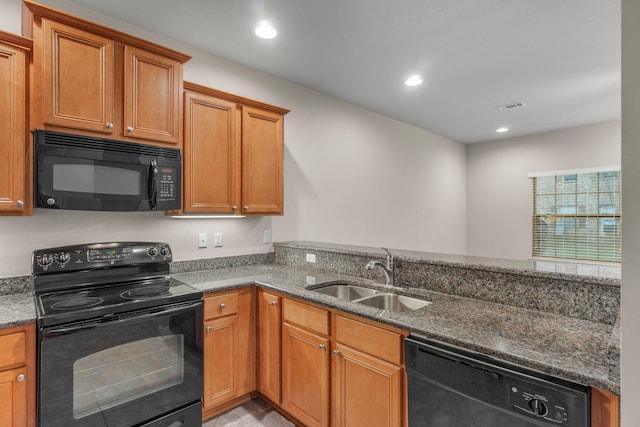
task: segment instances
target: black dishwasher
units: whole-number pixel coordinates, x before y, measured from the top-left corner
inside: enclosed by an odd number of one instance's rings
[[[406,339],[406,363],[408,379],[408,418],[410,427],[533,427],[544,426],[589,427],[590,396],[588,387],[529,370],[451,346],[412,336]]]

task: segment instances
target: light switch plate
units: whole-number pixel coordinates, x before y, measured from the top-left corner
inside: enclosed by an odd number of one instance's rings
[[[198,238],[198,248],[206,248],[207,246],[207,233],[199,233]]]
[[[215,232],[217,233],[214,233],[214,247],[222,247],[223,245],[223,233],[219,232]]]
[[[263,233],[263,243],[271,243],[272,239],[271,234],[271,230],[264,230]]]

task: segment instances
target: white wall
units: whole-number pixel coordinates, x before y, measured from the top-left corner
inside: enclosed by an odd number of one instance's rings
[[[640,370],[637,365],[640,360],[640,311],[637,306],[640,301],[640,238],[640,192],[638,186],[640,182],[640,52],[637,45],[640,38],[640,3],[636,0],[622,0],[622,125],[623,225],[622,300],[622,314],[621,319],[622,339],[621,372],[622,427],[640,426],[640,410],[638,406],[640,399]]]
[[[601,166],[620,165],[621,140],[620,122],[616,121],[517,138],[509,138],[467,146],[467,253],[471,255],[518,259],[528,259],[531,255],[531,241],[532,187],[527,173]]]
[[[262,244],[262,230],[271,229],[274,241],[300,239],[458,253],[465,253],[466,204],[465,149],[461,144],[362,109],[335,99],[177,43],[62,0],[48,0],[41,3],[184,52],[194,57],[185,66],[184,79],[291,109],[285,120],[285,216],[226,220],[198,220],[168,219],[161,213],[92,213],[36,209],[34,217],[20,218],[0,217],[0,277],[29,274],[31,253],[34,249],[82,242],[126,240],[159,240],[171,243],[177,260],[222,256],[267,251],[271,246]],[[20,0],[0,0],[0,30],[20,32]],[[197,249],[197,234],[202,231],[212,235],[216,230],[224,233],[224,248]]]

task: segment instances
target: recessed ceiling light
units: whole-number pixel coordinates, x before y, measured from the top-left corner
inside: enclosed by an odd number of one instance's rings
[[[254,31],[257,36],[264,39],[274,39],[277,35],[277,31],[270,23],[266,21],[262,21],[257,26]]]
[[[495,132],[500,133],[504,133],[509,131],[510,129],[507,127],[501,127],[495,130],[497,131]]]
[[[410,86],[417,86],[423,83],[422,77],[419,75],[412,75],[405,81],[405,85]]]

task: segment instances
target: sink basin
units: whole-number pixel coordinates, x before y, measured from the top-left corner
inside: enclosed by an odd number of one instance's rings
[[[315,289],[313,290],[316,292],[335,297],[342,300],[350,301],[374,295],[378,293],[376,290],[353,285],[347,284],[335,284]]]
[[[419,299],[401,295],[386,293],[375,295],[358,300],[357,302],[361,304],[395,313],[410,312],[420,309],[430,304],[431,302]]]

